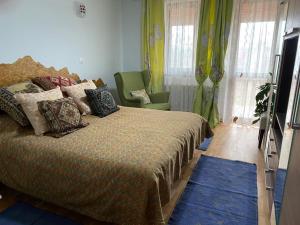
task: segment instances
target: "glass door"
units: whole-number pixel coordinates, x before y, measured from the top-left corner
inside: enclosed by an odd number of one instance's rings
[[[277,83],[277,79],[279,75],[279,70],[281,59],[283,44],[283,38],[285,34],[286,21],[287,17],[288,7],[288,2],[286,1],[282,1],[280,4],[278,15],[278,23],[277,42],[275,48],[275,55],[273,69],[273,84],[275,84]]]

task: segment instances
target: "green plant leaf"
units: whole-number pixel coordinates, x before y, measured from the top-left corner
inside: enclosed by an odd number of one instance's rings
[[[252,120],[252,124],[258,123],[257,122],[261,119],[259,118],[257,119],[253,121]]]

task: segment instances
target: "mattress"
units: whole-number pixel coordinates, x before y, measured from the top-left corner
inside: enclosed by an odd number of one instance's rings
[[[91,125],[58,139],[48,136],[35,136],[32,128],[22,128],[5,115],[0,115],[0,182],[16,190],[32,196],[78,212],[98,220],[120,224],[136,225],[149,224],[165,224],[163,217],[162,208],[170,199],[172,186],[180,177],[182,168],[192,159],[194,150],[204,138],[212,135],[206,121],[198,115],[192,113],[163,111],[123,107],[119,111],[104,118],[92,116],[84,116],[84,120]]]

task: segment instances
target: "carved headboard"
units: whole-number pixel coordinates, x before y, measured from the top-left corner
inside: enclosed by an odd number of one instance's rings
[[[0,64],[0,87],[4,87],[13,84],[27,80],[29,80],[35,77],[42,76],[56,76],[58,75],[66,77],[73,78],[74,80],[78,80],[80,79],[78,75],[76,74],[70,74],[67,68],[64,68],[60,70],[57,70],[53,67],[47,68],[38,62],[36,62],[29,56],[25,56],[25,57],[18,59],[15,63],[9,64]]]

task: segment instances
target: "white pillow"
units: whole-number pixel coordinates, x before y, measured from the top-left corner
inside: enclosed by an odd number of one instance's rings
[[[80,84],[69,86],[65,86],[61,87],[61,89],[62,91],[67,93],[68,96],[73,98],[78,107],[82,114],[86,114],[85,115],[93,113],[92,112],[88,102],[86,94],[84,90],[87,89],[95,89],[97,88],[93,81],[91,80],[88,81]]]
[[[61,91],[59,87],[57,88],[49,91],[45,91],[40,93],[19,93],[15,95],[14,96],[19,104],[21,104],[22,107],[26,115],[34,129],[36,135],[41,135],[49,131],[49,126],[48,128],[47,122],[44,117],[39,111],[37,102],[43,101],[46,100],[55,100],[63,98],[62,92]]]

